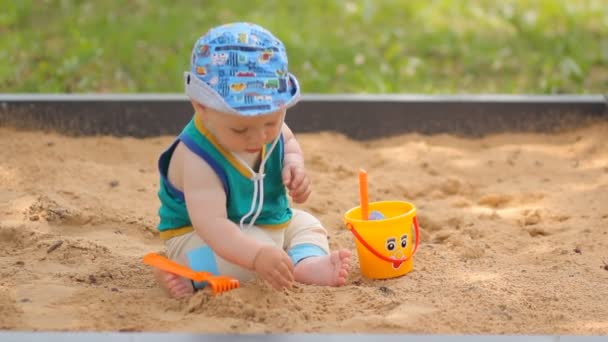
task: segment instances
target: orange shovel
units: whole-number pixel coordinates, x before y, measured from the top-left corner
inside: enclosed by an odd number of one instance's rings
[[[385,218],[384,214],[376,210],[372,210],[370,213],[369,207],[368,184],[367,170],[360,169],[359,174],[359,193],[360,197],[361,217],[362,220],[377,220]]]
[[[176,274],[197,282],[207,282],[211,287],[214,295],[228,291],[240,287],[239,280],[226,276],[216,276],[208,272],[198,272],[174,262],[167,258],[155,253],[149,253],[142,258],[144,263],[162,270]]]
[[[360,169],[359,174],[359,183],[361,215],[361,220],[368,220],[369,216],[369,209],[368,188],[367,173],[364,169]]]

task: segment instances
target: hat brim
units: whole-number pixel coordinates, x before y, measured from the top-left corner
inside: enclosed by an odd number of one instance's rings
[[[256,110],[239,110],[229,105],[214,89],[191,72],[185,71],[184,76],[185,90],[188,97],[208,107],[220,112],[244,116],[256,116],[270,114],[282,109],[286,109],[293,106],[299,101],[301,96],[300,91],[300,87],[295,76],[288,72],[291,88],[287,92],[292,95],[279,106],[272,106],[268,109]]]

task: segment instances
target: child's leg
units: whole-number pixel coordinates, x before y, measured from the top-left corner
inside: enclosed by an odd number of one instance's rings
[[[291,222],[285,233],[285,242],[284,247],[288,252],[293,261],[295,266],[294,273],[295,280],[302,283],[319,285],[340,286],[345,284],[348,273],[351,253],[347,250],[343,249],[336,251],[330,253],[329,248],[326,231],[318,220],[310,214],[301,210],[293,209],[294,214]]]
[[[175,237],[165,242],[168,257],[173,260],[196,271],[204,271],[216,274],[231,276],[243,282],[255,278],[255,272],[243,268],[229,262],[215,254],[207,244],[194,232]],[[201,288],[205,286],[205,283],[194,283],[187,279],[168,272],[161,271],[157,271],[157,278],[160,284],[169,292],[171,296],[177,298],[187,296],[193,293],[195,288]],[[269,244],[281,246],[283,242],[283,236],[280,231],[275,232],[271,231],[267,231],[261,228],[254,226],[243,231],[243,233],[251,236],[258,240]]]

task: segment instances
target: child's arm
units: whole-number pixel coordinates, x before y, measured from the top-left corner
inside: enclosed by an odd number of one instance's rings
[[[183,181],[184,194],[188,212],[193,226],[196,232],[210,247],[213,251],[226,260],[247,269],[255,270],[275,288],[289,287],[293,279],[293,264],[288,255],[282,250],[273,246],[265,245],[242,233],[237,225],[227,219],[226,204],[226,198],[222,184],[210,166],[188,149],[184,156]]]
[[[284,147],[285,151],[284,160],[284,164],[282,172],[283,183],[289,189],[289,194],[295,203],[304,203],[312,191],[311,187],[311,183],[305,168],[303,154],[299,144],[290,128],[285,124],[283,124],[282,132],[284,140]]]

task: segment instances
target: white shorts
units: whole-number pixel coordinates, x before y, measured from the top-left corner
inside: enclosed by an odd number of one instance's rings
[[[243,230],[243,233],[258,240],[281,248],[289,254],[295,264],[307,257],[325,255],[329,254],[329,248],[326,229],[322,225],[319,220],[307,212],[292,208],[293,214],[292,219],[287,227],[280,229],[269,229],[256,226]],[[204,271],[234,277],[244,282],[255,278],[255,272],[230,263],[219,256],[206,244],[196,232],[192,231],[165,241],[166,252],[169,258],[196,271]]]

